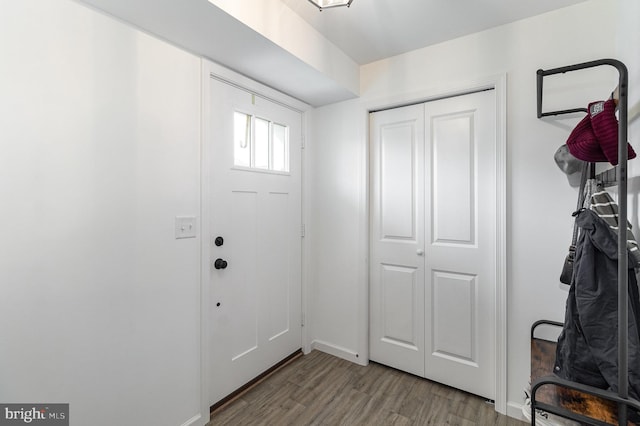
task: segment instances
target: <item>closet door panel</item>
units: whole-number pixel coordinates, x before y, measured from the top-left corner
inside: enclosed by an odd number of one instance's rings
[[[431,142],[432,154],[432,194],[431,211],[433,243],[464,244],[474,244],[476,239],[475,234],[476,211],[475,200],[476,193],[475,188],[474,140],[473,136],[474,116],[470,111],[461,113],[445,114],[432,118],[432,138]]]
[[[426,273],[428,280],[426,287],[425,316],[427,321],[425,340],[426,362],[425,377],[490,399],[494,399],[495,389],[495,245],[496,178],[495,165],[495,99],[493,91],[486,91],[430,102],[425,105],[426,162],[430,167],[426,174],[425,208],[428,213],[425,239]]]
[[[381,282],[382,292],[382,319],[382,339],[385,343],[409,348],[415,351],[419,351],[421,327],[413,320],[418,317],[416,309],[420,308],[417,298],[418,292],[417,269],[413,268],[382,264]]]
[[[432,350],[433,356],[455,360],[461,362],[477,364],[477,333],[473,332],[477,325],[475,324],[477,316],[475,310],[477,305],[476,300],[477,284],[475,276],[442,271],[433,271],[432,278],[433,319],[431,323],[433,339]],[[458,306],[455,310],[450,309],[451,306]]]
[[[415,128],[414,123],[406,122],[386,125],[380,128],[380,182],[381,188],[380,195],[381,235],[383,239],[394,239],[415,240],[415,212],[416,202],[414,165],[416,161],[416,151]]]
[[[424,376],[424,257],[421,253],[424,246],[424,107],[420,105],[372,113],[370,117],[372,190],[371,195],[370,352],[370,359],[420,376]]]

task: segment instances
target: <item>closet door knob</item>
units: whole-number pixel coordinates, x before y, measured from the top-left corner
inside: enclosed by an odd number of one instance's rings
[[[219,258],[215,260],[214,265],[215,269],[226,269],[226,268],[228,265],[227,261],[224,260],[220,258]]]
[[[418,256],[422,256],[424,254],[424,250],[420,249],[418,249],[417,248],[416,253]]]

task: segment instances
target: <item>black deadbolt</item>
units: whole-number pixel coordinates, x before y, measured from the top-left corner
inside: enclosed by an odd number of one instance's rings
[[[217,236],[219,237],[216,237],[214,242],[217,247],[222,246],[224,242],[224,240],[221,236]]]
[[[228,264],[227,261],[224,260],[220,258],[219,258],[215,260],[214,265],[215,269],[224,269],[226,268]]]

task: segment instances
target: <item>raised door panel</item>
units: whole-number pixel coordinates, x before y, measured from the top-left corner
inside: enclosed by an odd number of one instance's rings
[[[226,241],[229,253],[228,260],[232,265],[228,269],[214,271],[221,276],[226,275],[234,284],[233,288],[223,286],[221,290],[225,293],[221,298],[228,304],[233,307],[233,312],[222,308],[216,311],[221,315],[220,322],[228,324],[234,331],[231,335],[231,349],[230,354],[232,361],[236,361],[256,350],[258,346],[258,318],[257,309],[259,301],[257,295],[258,285],[256,277],[257,255],[254,242],[258,233],[257,214],[258,193],[254,192],[233,191],[230,198],[231,204],[231,234],[235,237]]]
[[[418,286],[416,268],[403,267],[383,264],[381,275],[382,293],[383,293],[381,310],[382,314],[382,326],[383,332],[382,339],[388,344],[400,346],[417,351],[419,343],[418,333],[422,332],[422,326],[417,322],[423,318],[416,310],[420,307],[418,301]]]
[[[262,263],[263,279],[271,284],[266,292],[262,291],[262,301],[267,309],[264,317],[265,321],[263,325],[265,338],[270,341],[286,334],[289,330],[291,313],[290,304],[291,278],[289,273],[290,253],[292,249],[289,239],[281,237],[287,233],[289,219],[287,214],[289,210],[289,194],[269,192],[266,198],[268,217],[260,218],[263,223],[264,241],[268,242],[269,247],[260,253]]]
[[[431,139],[432,160],[431,175],[432,191],[431,208],[432,244],[474,244],[476,237],[476,193],[474,135],[474,116],[473,112],[464,111],[450,114],[445,114],[431,118]]]
[[[477,357],[477,343],[478,330],[476,294],[477,289],[475,276],[443,271],[433,271],[432,278],[432,304],[431,308],[432,316],[431,320],[432,336],[431,346],[433,355],[455,362],[465,364],[476,363]]]
[[[385,239],[410,239],[415,240],[415,211],[416,207],[415,192],[416,185],[414,169],[416,160],[415,155],[415,122],[410,122],[388,124],[381,128],[380,165],[380,173],[381,191],[380,195],[381,207],[381,236]]]

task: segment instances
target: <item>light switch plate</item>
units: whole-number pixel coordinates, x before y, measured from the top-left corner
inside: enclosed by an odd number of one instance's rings
[[[196,238],[197,227],[196,226],[196,216],[175,216],[175,239],[192,238]]]

